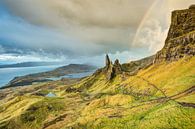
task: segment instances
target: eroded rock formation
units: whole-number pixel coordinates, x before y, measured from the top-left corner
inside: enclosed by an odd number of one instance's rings
[[[121,74],[122,72],[121,64],[120,63],[118,59],[115,60],[114,64],[112,64],[112,62],[109,57],[110,56],[106,55],[106,61],[105,59],[106,65],[104,69],[104,73],[106,74],[107,80],[112,80],[117,74]]]

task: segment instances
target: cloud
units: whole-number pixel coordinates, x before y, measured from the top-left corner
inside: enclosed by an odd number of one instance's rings
[[[60,26],[67,24],[67,23],[83,25],[84,26],[90,26],[111,27],[126,27],[138,25],[137,21],[140,21],[148,8],[154,0],[148,0],[148,2],[143,4],[143,1],[125,0],[69,0],[60,0],[56,1],[52,0],[13,0],[5,0],[5,3],[11,8],[14,13],[18,15],[23,17],[29,21],[39,24],[55,26]],[[135,14],[136,11],[136,16]]]
[[[32,52],[31,52],[27,54],[22,54],[4,53],[0,54],[0,63],[11,63],[28,62],[39,61],[54,62],[58,62],[61,64],[65,65],[73,63],[80,64],[91,64],[97,66],[101,66],[101,67],[105,65],[105,54],[103,54],[91,57],[81,57],[69,58],[64,55],[61,55],[57,57],[51,54]],[[140,50],[133,50],[130,52],[131,51],[118,52],[118,51],[115,53],[108,53],[110,57],[112,60],[113,61],[116,59],[120,59],[121,64],[122,63],[131,62],[129,61],[140,59],[146,56],[150,56],[144,54],[143,49],[138,49]],[[139,53],[135,54],[135,52],[136,51]]]
[[[5,52],[4,48],[0,45],[0,54],[5,53]]]
[[[85,58],[92,60],[92,58],[96,59],[102,57],[104,53],[111,53],[112,56],[121,55],[117,57],[124,58],[124,55],[128,60],[133,58],[128,58],[130,53],[132,57],[138,53],[140,49],[144,52],[140,55],[144,56],[152,54],[158,50],[163,46],[170,23],[170,15],[172,10],[176,9],[187,8],[194,0],[182,1],[184,0],[171,0],[167,1],[157,0],[149,0],[146,2],[142,0],[65,0],[2,0],[0,3],[4,6],[0,14],[0,31],[2,32],[0,35],[0,43],[2,47],[0,51],[11,54],[9,53],[28,55],[33,52],[37,53],[40,55],[47,55],[51,57],[69,59],[78,59],[81,63],[85,56]],[[141,56],[135,56],[138,58]]]
[[[9,54],[1,54],[0,57],[0,62],[4,61],[15,62],[21,62],[36,61],[42,61],[44,60],[39,57],[34,57],[31,55],[23,55]]]
[[[16,17],[12,17],[7,16],[5,17],[0,19],[0,31],[4,33],[0,33],[0,39],[3,40],[0,44],[8,48],[6,49],[16,48],[21,50],[25,52],[30,51],[35,51],[39,52],[43,51],[48,53],[59,54],[61,54],[60,53],[65,55],[72,56],[81,54],[85,55],[86,53],[85,49],[88,49],[87,53],[92,53],[96,51],[95,49],[96,45],[95,44],[91,44],[83,43],[82,42],[72,38],[64,36],[59,32],[55,30],[49,29],[44,27],[40,27],[26,23],[25,21]],[[94,48],[93,51],[90,51],[89,47],[90,48]]]
[[[16,62],[39,61],[60,61],[64,62],[64,65],[70,63],[89,63],[100,66],[104,66],[104,55],[105,57],[104,51],[99,49],[104,49],[107,47],[108,51],[107,51],[113,60],[117,58],[121,60],[121,62],[128,62],[132,60],[138,59],[145,56],[145,49],[139,50],[141,49],[133,49],[130,51],[125,51],[121,52],[117,50],[116,46],[114,51],[111,53],[109,50],[110,45],[114,45],[112,44],[108,45],[102,44],[96,47],[95,44],[90,44],[82,43],[80,40],[78,45],[77,40],[74,40],[69,37],[66,37],[59,32],[45,27],[38,27],[34,25],[27,23],[23,20],[17,17],[6,15],[5,17],[0,17],[0,29],[3,33],[0,34],[0,50],[2,53],[0,56],[0,62],[12,62],[10,63]],[[91,56],[87,55],[91,52]],[[103,53],[98,53],[101,51]],[[98,54],[93,54],[96,53]]]
[[[184,0],[170,0],[168,1],[156,0],[152,5],[148,11],[146,13],[143,19],[143,20],[139,26],[136,33],[133,44],[136,47],[140,47],[140,46],[148,48],[151,54],[154,54],[164,46],[165,40],[167,36],[168,30],[170,26],[171,20],[171,12],[174,10],[185,9],[189,7],[193,2],[195,0],[182,1]]]
[[[132,40],[136,31],[136,29],[140,22],[146,11],[154,0],[149,0],[147,3],[143,4],[143,1],[125,0],[74,0],[57,0],[59,1],[49,0],[4,0],[4,2],[9,9],[13,14],[22,18],[26,21],[36,26],[47,28],[52,31],[54,30],[58,32],[60,36],[55,38],[67,37],[72,40],[74,39],[76,43],[72,43],[62,42],[57,44],[61,48],[65,47],[73,53],[83,55],[96,55],[108,52],[114,53],[117,51],[125,51],[130,49],[131,45],[130,39]],[[52,50],[56,47],[50,43],[49,45],[43,44],[42,42],[43,46],[51,46]]]
[[[168,32],[168,28],[163,28],[160,24],[160,22],[156,19],[150,19],[145,22],[144,27],[141,28],[139,34],[138,33],[137,37],[134,42],[136,46],[137,45],[144,46],[148,48],[148,49],[151,53],[155,53],[163,47],[164,45],[165,40]]]

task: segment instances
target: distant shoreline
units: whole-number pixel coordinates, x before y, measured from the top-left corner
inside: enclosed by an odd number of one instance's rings
[[[13,87],[28,85],[32,85],[33,83],[37,83],[49,81],[53,81],[52,78],[55,79],[59,79],[62,77],[72,78],[68,76],[72,75],[81,78],[86,75],[87,76],[88,74],[86,73],[93,73],[97,68],[94,66],[83,64],[68,64],[70,65],[63,66],[59,65],[55,65],[55,67],[51,66],[46,66],[28,67],[22,67],[12,68],[9,70],[4,70],[8,68],[4,68],[0,69],[0,76],[4,74],[5,74],[4,78],[7,80],[5,81],[4,82],[2,78],[0,81],[0,89],[6,88]],[[5,77],[8,76],[8,78]],[[74,78],[76,77],[72,77]]]
[[[62,63],[60,62],[61,63],[57,62],[20,62],[22,63],[8,64],[0,64],[0,69],[3,68],[18,68],[23,67],[21,68],[28,67],[34,67],[43,66],[47,66],[58,65]]]

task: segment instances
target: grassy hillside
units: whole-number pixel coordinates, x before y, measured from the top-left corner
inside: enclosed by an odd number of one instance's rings
[[[28,92],[27,88],[25,94],[13,95],[19,97],[13,97],[7,100],[2,101],[0,108],[0,128],[9,128],[34,129],[45,128],[49,129],[56,128],[60,128],[64,129],[72,127],[78,129],[119,129],[123,128],[140,129],[147,128],[145,129],[164,128],[179,128],[191,129],[195,127],[195,108],[193,107],[195,103],[194,95],[195,73],[195,57],[187,57],[178,61],[166,63],[166,62],[152,65],[147,68],[141,70],[135,75],[131,76],[127,74],[119,74],[112,80],[107,80],[104,73],[99,73],[85,78],[73,84],[67,85],[61,81],[47,83],[31,86],[37,88],[32,95],[32,89]],[[45,97],[37,93],[47,92],[45,91],[55,93],[57,97]]]
[[[124,74],[118,75],[114,80],[110,81],[106,80],[105,76],[104,74],[94,75],[84,79],[77,84],[72,87],[76,88],[90,94],[104,93],[117,94],[115,93],[131,94],[137,96],[141,95],[146,96],[154,96],[158,97],[171,96],[179,93],[190,88],[191,87],[195,85],[195,66],[195,57],[187,57],[177,61],[169,63],[164,62],[160,64],[155,64],[150,66],[150,67],[140,70],[136,75],[132,76],[131,76]]]

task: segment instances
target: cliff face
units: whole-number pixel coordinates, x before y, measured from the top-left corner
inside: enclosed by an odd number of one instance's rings
[[[172,12],[172,17],[171,24],[167,38],[165,42],[165,45],[162,50],[159,51],[156,55],[154,63],[158,63],[162,61],[172,61],[177,60],[187,55],[191,56],[195,56],[195,8],[193,4],[189,9],[181,10],[177,10]]]

